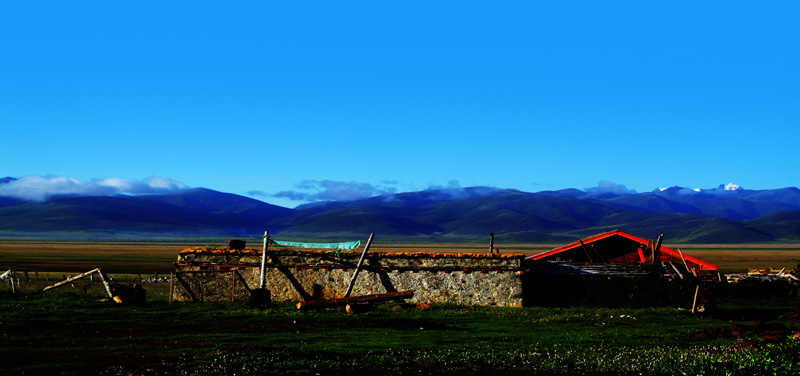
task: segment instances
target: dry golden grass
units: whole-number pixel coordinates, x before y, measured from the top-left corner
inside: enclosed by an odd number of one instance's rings
[[[109,272],[116,273],[151,273],[155,271],[162,273],[167,273],[173,269],[173,264],[180,250],[198,244],[192,244],[164,242],[83,242],[61,241],[0,241],[0,269],[7,269],[70,272],[84,271],[99,267]]]
[[[669,247],[673,249],[679,249],[683,252],[692,256],[715,264],[719,267],[721,272],[741,272],[754,268],[758,269],[767,268],[779,269],[783,268],[792,269],[799,269],[800,259],[800,245],[763,245],[759,246],[751,245],[710,246],[705,245],[700,247],[686,246]]]
[[[182,250],[195,247],[224,248],[225,244],[206,244],[195,242],[90,242],[68,241],[0,241],[0,270],[11,268],[18,270],[65,272],[79,272],[99,267],[111,273],[167,273],[171,271],[178,254]],[[701,245],[688,244],[684,245],[665,245],[673,249],[681,249],[684,253],[718,265],[723,272],[745,271],[750,268],[779,268],[796,269],[800,260],[800,244],[773,244],[767,245],[741,244],[727,244]],[[373,252],[399,252],[468,253],[489,253],[488,244],[431,243],[427,244],[392,244],[374,243],[369,250]],[[496,243],[495,247],[503,254],[518,253],[528,256],[540,253],[557,247],[562,244],[504,244]]]
[[[422,244],[375,244],[371,245],[370,250],[376,252],[389,253],[418,252],[445,253],[489,253],[489,244],[468,244],[446,243],[424,243]],[[499,250],[501,254],[518,253],[529,256],[550,250],[558,246],[557,244],[501,244],[495,243],[494,248]]]

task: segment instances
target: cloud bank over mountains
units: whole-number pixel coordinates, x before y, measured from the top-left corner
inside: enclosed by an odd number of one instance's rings
[[[142,194],[160,194],[183,191],[189,188],[185,184],[168,178],[158,177],[152,177],[142,180],[137,180],[118,178],[93,179],[89,181],[85,181],[73,178],[58,176],[27,176],[17,179],[4,178],[0,188],[0,197],[9,197],[33,201],[43,201],[52,196],[68,195],[87,196],[105,196],[121,194],[137,195]]]
[[[368,183],[350,182],[327,180],[304,180],[295,186],[296,190],[284,191],[271,195],[260,192],[247,192],[252,196],[269,196],[310,203],[324,201],[354,201],[379,196],[386,196],[384,201],[388,202],[392,201],[399,190],[395,187],[398,183],[397,181],[382,181],[378,186]],[[431,184],[421,192],[427,192],[432,200],[442,200],[449,201],[493,194],[501,189],[492,187],[482,187],[467,189],[461,186],[457,180],[451,180],[445,185],[439,185]]]
[[[53,196],[106,196],[123,194],[132,195],[177,193],[189,189],[184,183],[167,178],[155,176],[141,180],[112,177],[87,181],[68,177],[51,175],[47,176],[27,176],[16,179],[8,177],[0,179],[0,197],[8,197],[32,201],[44,201]],[[352,181],[320,180],[302,180],[291,189],[274,193],[257,190],[246,192],[248,196],[268,199],[272,197],[307,203],[330,201],[354,201],[379,196],[385,196],[385,201],[391,201],[400,191],[397,187],[402,184],[396,181],[382,181],[377,184]],[[456,180],[451,180],[445,185],[431,184],[421,191],[429,195],[439,195],[441,200],[448,201],[490,195],[503,189],[495,187],[475,187],[465,188]],[[638,194],[635,190],[608,180],[598,181],[597,186],[584,188],[583,192],[592,195],[602,194],[629,195]],[[725,192],[741,190],[739,186],[729,184],[713,189],[703,190],[678,187],[658,188],[654,192],[673,195],[694,194],[701,192]]]
[[[396,193],[397,189],[391,185],[397,182],[383,182],[383,186],[376,186],[369,183],[349,182],[329,180],[303,180],[295,186],[296,190],[278,192],[272,197],[286,198],[295,201],[313,202],[322,201],[351,201],[376,196]]]

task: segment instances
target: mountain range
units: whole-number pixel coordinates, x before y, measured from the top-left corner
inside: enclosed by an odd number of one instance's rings
[[[447,242],[482,241],[492,232],[499,241],[534,243],[567,242],[597,233],[618,229],[646,238],[654,238],[664,232],[671,243],[755,243],[800,241],[800,189],[749,190],[730,184],[711,189],[663,188],[644,193],[626,193],[590,192],[572,189],[531,193],[516,190],[481,187],[429,190],[379,196],[353,201],[318,202],[289,209],[242,196],[200,188],[184,190],[176,193],[151,195],[79,196],[52,196],[42,202],[0,196],[0,237],[117,238],[207,238],[258,237],[266,230],[280,239],[319,241],[364,239],[371,233],[376,233],[382,241]],[[12,181],[5,177],[0,184]]]

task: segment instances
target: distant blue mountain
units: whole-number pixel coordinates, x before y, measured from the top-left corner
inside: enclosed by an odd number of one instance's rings
[[[266,222],[290,214],[293,210],[236,195],[199,188],[175,194],[131,196],[71,196],[53,197],[43,202],[21,201],[17,199],[16,204],[0,207],[0,236],[118,237],[141,236],[223,236],[248,235],[266,230]]]
[[[41,203],[0,197],[0,236],[119,237],[209,237],[260,236],[264,230],[283,238],[314,240],[365,238],[371,232],[378,233],[383,241],[482,241],[490,231],[501,242],[553,242],[570,241],[600,232],[619,229],[646,237],[654,237],[663,232],[674,242],[732,243],[741,242],[800,242],[800,190],[793,188],[766,190],[727,189],[730,185],[712,189],[696,190],[674,187],[642,193],[620,194],[589,193],[575,189],[529,193],[516,190],[476,187],[453,189],[438,189],[378,196],[360,200],[316,203],[288,209],[241,196],[199,188],[172,194],[131,196],[53,197]]]

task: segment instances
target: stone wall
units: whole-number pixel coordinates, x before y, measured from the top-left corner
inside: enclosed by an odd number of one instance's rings
[[[413,290],[414,296],[409,303],[450,303],[486,306],[522,306],[522,255],[401,253],[403,254],[367,254],[351,296]],[[220,251],[195,249],[184,251],[179,255],[176,270],[174,298],[178,300],[212,301],[233,299],[248,299],[250,289],[259,287],[261,256],[260,251]],[[275,301],[297,301],[335,298],[344,296],[361,253],[295,252],[269,252],[266,266],[266,287]]]

